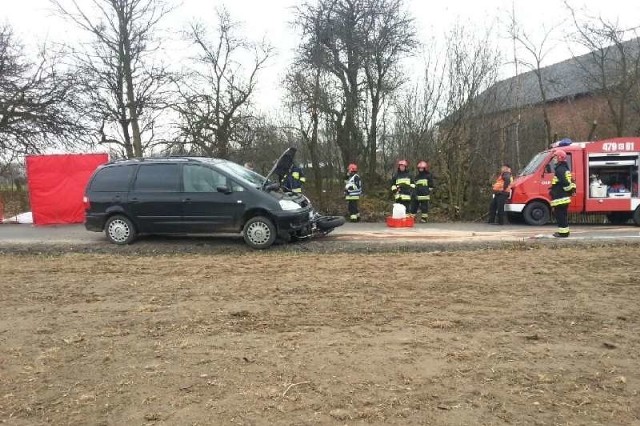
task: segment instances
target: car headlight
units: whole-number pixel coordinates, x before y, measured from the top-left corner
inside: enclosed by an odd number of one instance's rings
[[[279,204],[282,209],[287,211],[292,210],[296,210],[301,209],[301,206],[297,203],[291,200],[281,200],[280,199]]]

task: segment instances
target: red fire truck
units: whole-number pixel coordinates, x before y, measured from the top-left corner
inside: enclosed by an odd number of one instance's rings
[[[571,170],[573,180],[577,185],[577,190],[571,201],[569,213],[605,214],[611,224],[623,224],[632,218],[635,225],[640,226],[640,198],[638,192],[640,157],[640,138],[614,138],[592,142],[572,142],[567,140],[554,144],[548,150],[538,153],[520,173],[513,183],[511,196],[504,208],[511,222],[523,221],[531,225],[544,225],[550,220],[551,214],[549,190],[554,173],[552,160],[554,150],[559,148],[567,152],[567,162]]]

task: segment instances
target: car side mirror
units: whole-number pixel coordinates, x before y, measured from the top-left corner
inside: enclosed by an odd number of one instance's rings
[[[215,189],[217,189],[217,191],[222,193],[229,194],[232,192],[227,186],[219,186]]]

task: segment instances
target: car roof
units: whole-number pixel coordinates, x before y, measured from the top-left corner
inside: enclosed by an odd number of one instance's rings
[[[153,157],[143,158],[123,159],[111,161],[104,166],[139,164],[148,163],[154,164],[160,163],[164,164],[169,163],[185,163],[189,162],[198,163],[219,164],[228,161],[222,159],[206,157],[178,156],[173,156],[169,157]]]

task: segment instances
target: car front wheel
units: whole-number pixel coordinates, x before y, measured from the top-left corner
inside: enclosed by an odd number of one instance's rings
[[[105,233],[108,240],[114,244],[123,245],[130,244],[136,238],[136,233],[134,225],[126,216],[117,215],[109,218],[106,223],[105,228]]]
[[[248,220],[244,225],[243,232],[244,241],[251,247],[255,249],[263,249],[267,248],[273,244],[276,238],[276,230],[272,221],[265,217],[259,215]]]

